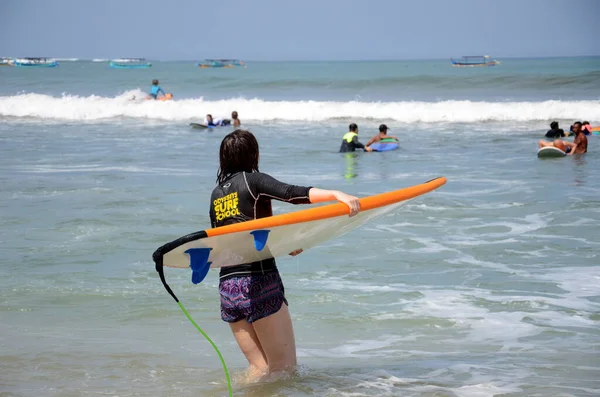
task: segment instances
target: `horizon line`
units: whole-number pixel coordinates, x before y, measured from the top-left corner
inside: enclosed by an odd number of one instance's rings
[[[273,59],[267,60],[253,59],[243,60],[243,62],[262,63],[288,62],[292,63],[311,62],[389,62],[412,61],[443,61],[453,59],[452,57],[434,58],[381,58],[359,59]],[[586,55],[569,55],[537,56],[532,57],[524,56],[506,56],[496,57],[490,56],[490,58],[496,59],[545,59],[568,58],[589,58],[600,57],[600,54],[588,54]],[[55,59],[61,59],[64,61],[76,60],[77,61],[92,61],[95,59],[101,59],[104,61],[108,61],[119,58],[99,57],[95,57],[89,58],[85,57],[65,56],[46,56],[42,58]],[[207,58],[173,59],[169,60],[161,59],[148,58],[140,57],[143,59],[155,62],[196,62],[208,59],[231,59],[242,60],[239,58]],[[3,58],[27,58],[29,57],[8,56]]]

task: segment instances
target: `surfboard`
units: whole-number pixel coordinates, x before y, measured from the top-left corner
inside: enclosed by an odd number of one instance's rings
[[[189,125],[193,128],[197,129],[201,129],[214,128],[213,126],[207,126],[203,124],[195,123],[190,123]]]
[[[221,127],[230,126],[231,124],[229,119],[225,119],[221,121],[220,120],[221,124],[207,126],[206,124],[194,123],[190,123],[189,125],[193,128],[201,129],[214,128]]]
[[[183,236],[160,247],[154,252],[153,257],[157,270],[162,277],[162,267],[185,268],[192,268],[192,282],[196,284],[202,281],[210,268],[217,268],[253,262],[285,255],[300,249],[305,250],[342,235],[366,223],[393,211],[408,201],[439,188],[446,183],[446,178],[440,177],[418,185],[376,195],[360,198],[361,211],[357,215],[349,217],[349,208],[343,203],[337,203],[235,224],[199,231]]]
[[[370,146],[373,151],[380,152],[395,150],[399,148],[399,143],[395,139],[389,138],[385,138],[378,142],[371,144]]]
[[[537,153],[538,158],[550,158],[565,157],[566,153],[563,151],[553,146],[548,146],[546,147],[540,148]]]
[[[169,93],[168,93],[164,96],[158,97],[157,100],[164,101],[168,101],[173,99],[173,95]]]

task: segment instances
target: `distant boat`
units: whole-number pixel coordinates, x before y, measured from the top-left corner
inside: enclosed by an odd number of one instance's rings
[[[205,59],[204,61],[196,63],[196,66],[200,68],[221,68],[246,67],[245,62],[235,59]]]
[[[16,58],[13,60],[14,66],[21,67],[54,67],[58,66],[58,62],[56,60],[48,58],[30,57],[24,58]]]
[[[140,68],[148,68],[152,66],[152,64],[148,62],[143,58],[121,58],[117,59],[114,59],[109,62],[109,67],[114,68],[139,69]]]
[[[1,59],[0,57],[0,66],[14,66],[14,60],[11,58],[6,57],[2,57]]]
[[[495,60],[491,60],[489,55],[485,55],[481,56],[464,56],[457,61],[451,58],[452,66],[459,67],[472,67],[491,66],[495,66],[500,63]]]

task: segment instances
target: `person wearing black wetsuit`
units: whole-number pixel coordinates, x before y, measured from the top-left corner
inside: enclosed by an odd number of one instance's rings
[[[211,197],[210,215],[212,227],[218,227],[272,216],[271,200],[273,199],[294,204],[310,204],[309,193],[311,187],[304,187],[285,184],[266,174],[258,172],[238,172],[228,177],[213,190]],[[224,280],[232,276],[246,276],[256,273],[263,274],[267,272],[276,270],[275,260],[271,258],[257,262],[221,268],[220,273],[220,279]]]
[[[566,136],[566,135],[563,130],[559,128],[559,126],[558,122],[554,121],[550,124],[550,128],[545,135],[546,138],[553,139],[561,138]]]
[[[372,151],[372,149],[364,145],[358,141],[358,127],[355,123],[349,124],[349,132],[344,135],[342,139],[342,143],[339,152],[354,152],[357,148],[362,149],[365,151]]]
[[[293,328],[282,282],[274,258],[221,268],[219,286],[222,319],[229,323],[238,344],[250,364],[248,375],[259,378],[269,373],[294,370],[296,363],[296,352]],[[358,198],[337,191],[291,185],[280,182],[268,175],[258,171],[259,150],[256,138],[249,131],[237,130],[225,136],[221,144],[219,156],[220,164],[216,185],[211,196],[210,217],[213,228],[272,216],[271,200],[278,200],[295,204],[305,204],[336,200],[348,205],[350,217],[360,212],[360,203]],[[299,241],[299,249],[289,254],[293,256],[303,252]]]

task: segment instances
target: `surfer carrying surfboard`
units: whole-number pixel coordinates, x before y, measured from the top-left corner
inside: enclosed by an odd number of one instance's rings
[[[274,259],[266,260],[221,268],[219,286],[222,319],[229,324],[239,346],[249,363],[248,375],[253,378],[275,373],[293,371],[297,363],[294,333],[283,284]],[[225,136],[221,143],[219,156],[220,166],[217,176],[217,184],[211,195],[210,215],[212,227],[218,227],[272,216],[271,199],[296,204],[306,204],[337,200],[350,207],[350,216],[356,215],[360,209],[359,198],[340,192],[285,184],[264,173],[258,172],[259,148],[257,140],[252,133],[239,129]],[[298,255],[301,250],[289,254]]]
[[[573,143],[565,141],[558,139],[551,142],[547,142],[543,140],[538,141],[538,145],[540,149],[544,147],[553,146],[563,151],[568,155],[578,154],[582,154],[587,152],[587,137],[583,134],[582,129],[582,123],[578,121],[573,124],[572,128],[575,135],[575,138]]]

